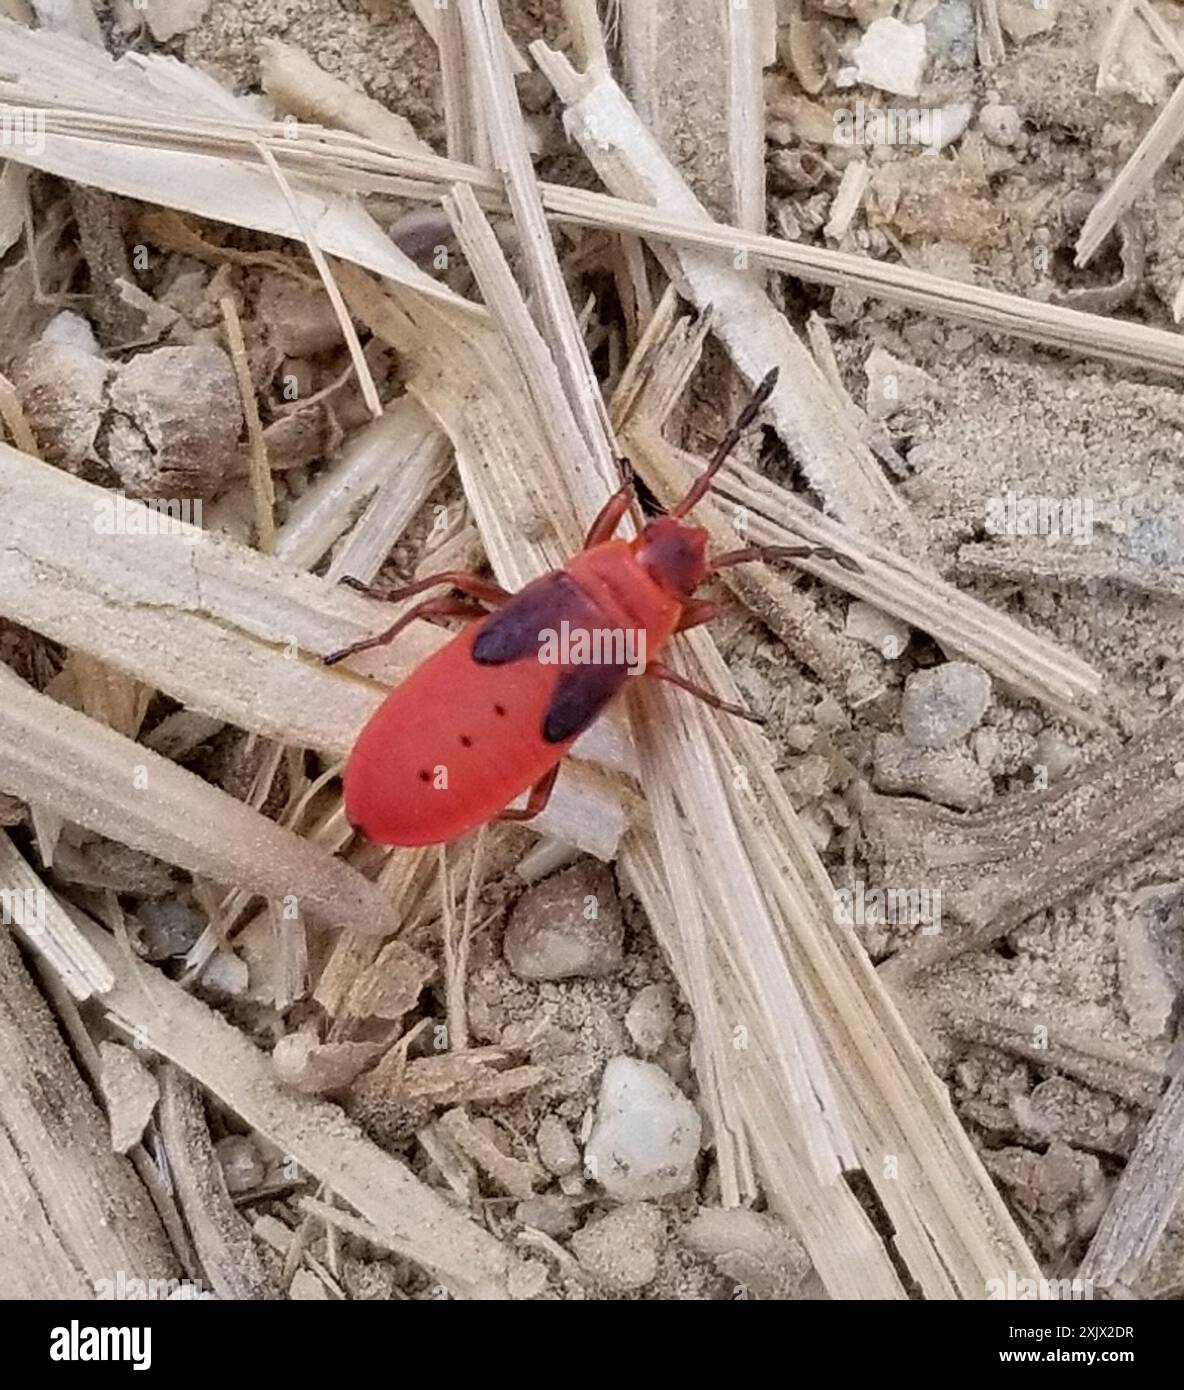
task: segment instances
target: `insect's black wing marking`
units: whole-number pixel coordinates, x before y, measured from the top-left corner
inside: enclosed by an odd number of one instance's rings
[[[544,718],[543,737],[547,743],[554,744],[564,742],[587,729],[621,688],[628,676],[628,667],[623,664],[591,664],[566,668],[559,680]]]
[[[596,608],[579,584],[563,571],[556,571],[531,583],[484,623],[471,648],[474,661],[482,665],[503,665],[540,655],[546,633],[557,634],[565,622],[572,633],[601,626]],[[586,729],[624,684],[629,668],[626,664],[600,663],[565,667],[559,677],[544,717],[542,735],[547,744],[563,743]]]
[[[477,636],[472,649],[473,660],[482,665],[499,665],[538,655],[545,631],[557,631],[565,619],[572,627],[588,625],[592,610],[587,595],[572,578],[560,570],[541,577],[527,586],[489,619]]]

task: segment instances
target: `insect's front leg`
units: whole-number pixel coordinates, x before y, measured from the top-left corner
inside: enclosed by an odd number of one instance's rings
[[[811,545],[789,546],[768,545],[747,547],[743,549],[722,553],[709,562],[707,573],[712,575],[723,569],[745,563],[814,558],[834,563],[853,573],[863,573],[862,568],[851,558],[829,548]]]
[[[711,622],[718,616],[719,608],[717,604],[708,600],[690,600],[685,603],[675,631],[684,632],[698,626]]]
[[[636,499],[632,466],[627,459],[620,459],[624,479],[622,485],[606,502],[593,522],[585,539],[583,548],[586,550],[612,539],[621,521]]]
[[[674,685],[686,691],[710,706],[724,713],[730,714],[756,724],[763,724],[767,721],[761,716],[741,706],[724,701],[712,692],[695,684],[663,663],[655,661],[647,664],[644,672],[647,677]]]
[[[487,610],[474,602],[448,597],[441,597],[423,601],[410,609],[388,628],[373,637],[354,643],[323,658],[323,665],[334,665],[357,653],[388,644],[416,619],[437,616],[451,616],[478,619],[488,616]]]
[[[498,584],[466,571],[447,571],[392,589],[382,589],[365,583],[351,576],[342,577],[341,583],[378,601],[391,602],[401,601],[438,586],[447,586],[494,606],[507,601],[512,595]]]

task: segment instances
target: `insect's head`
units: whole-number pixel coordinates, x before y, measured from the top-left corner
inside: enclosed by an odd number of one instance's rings
[[[764,377],[732,428],[720,443],[706,468],[695,480],[686,494],[668,514],[651,522],[634,544],[638,561],[660,587],[682,598],[688,598],[703,581],[709,571],[705,552],[709,534],[704,528],[688,525],[683,520],[707,494],[722,466],[746,429],[752,424],[776,387],[779,373],[775,366]]]
[[[685,524],[672,516],[662,516],[652,521],[645,527],[636,543],[636,556],[642,567],[661,588],[681,598],[688,598],[703,581],[707,572],[706,548],[709,535],[704,528]]]

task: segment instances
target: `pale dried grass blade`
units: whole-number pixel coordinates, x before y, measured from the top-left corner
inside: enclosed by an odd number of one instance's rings
[[[469,187],[457,184],[443,202],[457,237],[497,324],[502,328],[505,345],[514,358],[532,400],[538,421],[554,457],[570,457],[585,464],[575,469],[577,478],[592,466],[577,418],[568,402],[560,372],[521,295],[493,231]]]
[[[11,143],[6,157],[78,183],[94,185],[131,198],[298,240],[305,239],[287,198],[267,171],[258,167],[258,142],[284,143],[284,128],[263,120],[205,74],[166,58],[138,54],[115,63],[104,51],[65,35],[30,30],[0,19],[0,39],[11,80],[4,84],[5,111],[22,121],[30,110],[46,116],[43,139]],[[350,194],[297,183],[294,194],[304,222],[324,251],[463,307],[466,301],[417,268]],[[237,135],[238,157],[224,158],[203,149],[202,133],[216,141],[227,128]],[[178,146],[160,143],[158,133],[181,122],[192,134]],[[134,153],[110,133],[109,125],[138,135]]]
[[[250,1126],[263,1135],[371,1223],[393,1250],[434,1273],[455,1296],[467,1298],[506,1298],[515,1257],[481,1227],[471,1221],[370,1140],[333,1104],[294,1093],[277,1079],[266,1056],[258,1051],[241,1032],[157,971],[125,957],[107,935],[92,925],[86,934],[114,974],[115,983],[102,1002],[119,1024],[178,1066]]]
[[[1098,52],[1095,89],[1099,92],[1104,91],[1110,68],[1121,41],[1123,33],[1133,14],[1135,0],[1114,0],[1110,15],[1102,34]]]
[[[799,497],[742,465],[732,464],[724,470],[716,493],[697,513],[719,545],[734,544],[735,533],[725,511],[727,502],[745,509],[754,544],[811,544],[843,554],[860,567],[857,573],[818,557],[794,561],[797,567],[900,618],[980,664],[1009,687],[1073,718],[1083,718],[1082,704],[1100,693],[1102,676],[1074,654],[1019,626],[1011,619],[949,585],[904,555],[827,518]],[[665,502],[682,494],[690,478],[702,469],[702,461],[665,443],[648,420],[640,419],[630,423],[628,437],[641,473]]]
[[[476,88],[474,66],[468,61],[467,40],[459,7],[455,5],[447,5],[436,13],[437,31],[435,35],[439,51],[442,93],[445,115],[446,145],[448,157],[481,166],[489,164],[489,135]]]
[[[247,428],[251,462],[250,479],[255,504],[256,522],[259,549],[266,555],[275,554],[276,540],[274,512],[275,494],[254,384],[251,376],[241,324],[232,297],[226,296],[219,301],[226,335],[237,380]]]
[[[1107,1289],[1117,1285],[1136,1286],[1184,1195],[1184,1070],[1178,1069],[1129,1159],[1077,1275],[1088,1285]]]
[[[829,239],[838,242],[845,236],[861,204],[865,192],[871,180],[871,171],[866,161],[854,160],[844,169],[838,190],[832,203],[830,216],[824,228],[824,233]]]
[[[459,0],[474,79],[485,109],[493,165],[503,176],[508,201],[521,239],[526,278],[534,297],[534,310],[543,337],[553,355],[566,395],[580,428],[589,469],[596,468],[605,480],[615,475],[607,413],[556,256],[534,170],[506,50],[507,39],[496,0]],[[584,466],[573,470],[577,479],[585,473]]]
[[[1146,0],[1136,0],[1136,10],[1140,17],[1170,55],[1180,71],[1184,73],[1184,44],[1155,8]]]
[[[1081,230],[1076,245],[1075,264],[1080,267],[1088,264],[1123,213],[1149,188],[1156,174],[1177,147],[1184,132],[1184,82],[1182,80],[1132,155],[1092,209]]]
[[[0,373],[0,417],[3,421],[16,448],[34,456],[39,456],[40,451],[20,401],[12,384],[6,376]]]
[[[762,36],[765,24],[764,4],[722,5],[716,0],[622,0],[620,13],[623,84],[643,123],[661,147],[671,151],[685,180],[723,219],[754,231],[763,231],[766,223],[764,157],[765,102],[762,81]],[[578,59],[584,69],[602,58]]]
[[[306,246],[319,274],[342,331],[365,403],[375,418],[382,416],[383,409],[375,384],[355,329],[323,251],[305,215],[295,191],[266,145],[259,143],[257,148],[266,165],[279,185]]]
[[[735,199],[735,221],[739,226],[755,232],[764,232],[766,224],[765,133],[766,104],[764,98],[762,48],[772,7],[771,0],[757,0],[751,5],[728,5],[724,10],[727,33],[729,111],[728,116],[729,153]]]
[[[281,108],[304,120],[349,130],[388,146],[418,153],[431,153],[431,147],[419,138],[408,120],[324,71],[300,48],[277,39],[264,39],[260,49],[260,77],[263,88]]]
[[[306,492],[292,504],[284,524],[277,530],[277,558],[300,568],[310,568],[318,564],[349,529],[349,533],[336,552],[326,576],[335,582],[347,573],[369,582],[424,502],[447,474],[449,458],[448,442],[413,397],[404,394],[388,406],[382,417],[357,430]]]
[[[269,126],[237,111],[223,112],[221,119],[185,117],[187,93],[145,115],[127,115],[138,108],[135,91],[106,80],[70,89],[69,63],[56,84],[71,92],[71,106],[57,109],[41,76],[13,93],[21,104],[0,105],[0,116],[20,120],[26,107],[45,114],[47,144],[37,159],[27,148],[14,147],[11,157],[69,178],[217,219],[220,215],[248,227],[296,238],[289,209],[257,166],[260,141],[297,176],[315,176],[320,196],[309,192],[318,238],[324,250],[480,316],[483,312],[419,270],[352,201],[359,191],[380,192],[436,202],[442,190],[460,179],[471,184],[487,207],[505,206],[504,191],[496,174],[452,160],[403,153],[347,133],[310,127],[298,141],[287,140],[282,125]],[[811,282],[848,288],[858,293],[1070,352],[1176,376],[1184,374],[1184,345],[1178,335],[1131,321],[1031,301],[1019,296],[824,247],[806,245],[715,223],[668,216],[649,205],[553,184],[541,184],[544,208],[560,220],[653,238],[679,246],[706,248],[730,260],[746,254],[752,262]],[[43,54],[28,54],[35,71]]]
[[[20,853],[7,834],[0,830],[0,901],[5,909],[0,915],[0,923],[10,925],[25,944],[42,956],[53,969],[74,998],[81,1001],[110,990],[114,983],[114,975]]]
[[[907,509],[884,477],[879,464],[851,426],[848,417],[804,345],[758,283],[739,272],[748,265],[743,257],[724,264],[718,257],[684,249],[675,253],[660,243],[653,247],[672,279],[701,310],[712,309],[713,328],[744,378],[754,387],[774,365],[781,369],[781,377],[768,403],[768,417],[829,507],[851,525],[870,532],[894,530],[921,537]],[[532,50],[568,108],[567,126],[607,185],[616,193],[654,204],[663,214],[710,227],[715,225],[643,124],[606,69],[580,75],[558,54],[537,43]]]
[[[988,1279],[1004,1277],[1009,1267],[1033,1274],[1039,1269],[952,1111],[947,1094],[908,1033],[851,930],[836,922],[830,881],[794,815],[759,733],[741,721],[709,720],[711,739],[723,767],[746,769],[747,787],[733,776],[728,790],[738,828],[773,912],[792,975],[821,1034],[845,1121],[866,1173],[894,1223],[897,1249],[928,1297],[984,1298]],[[738,698],[722,659],[703,634],[687,634],[685,669],[693,679],[732,699]],[[793,1209],[794,1193],[785,1191],[783,1173],[762,1171],[763,1182]],[[844,1296],[859,1275],[850,1270],[835,1270],[834,1296]],[[743,914],[735,927],[743,934],[752,928]],[[887,1154],[897,1155],[896,1168],[883,1162]],[[821,1268],[825,1259],[812,1245],[811,1252]],[[846,1237],[857,1245],[859,1233],[851,1227]]]
[[[230,881],[264,897],[295,895],[309,914],[329,925],[382,933],[394,930],[380,891],[348,864],[278,826],[224,792],[130,740],[35,691],[0,666],[0,788],[24,800],[33,800],[69,821],[218,882]]]

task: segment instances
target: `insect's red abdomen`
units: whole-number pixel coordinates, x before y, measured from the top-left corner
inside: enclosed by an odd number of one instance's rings
[[[541,776],[565,753],[567,745],[545,745],[536,731],[557,673],[533,661],[493,669],[476,666],[470,652],[483,624],[475,624],[435,654],[394,689],[363,730],[348,759],[344,775],[345,809],[350,820],[375,842],[408,846],[450,841],[494,816]]]

